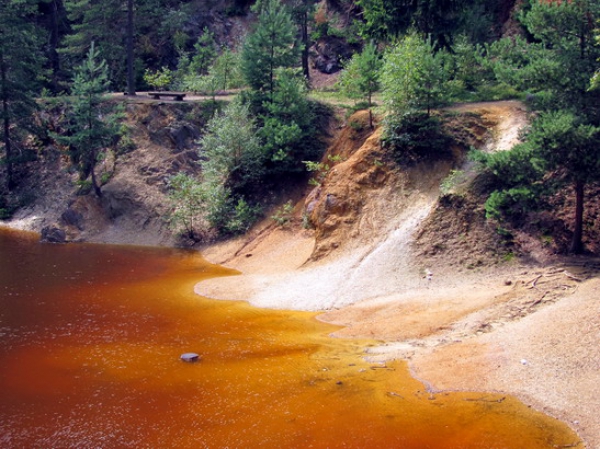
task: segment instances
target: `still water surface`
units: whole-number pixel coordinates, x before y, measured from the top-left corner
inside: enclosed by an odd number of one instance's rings
[[[531,410],[509,396],[480,393],[429,393],[409,375],[404,364],[375,365],[364,362],[361,352],[366,342],[328,338],[333,327],[317,321],[314,314],[256,309],[244,303],[215,301],[193,295],[193,284],[204,278],[234,274],[230,270],[209,264],[197,253],[168,249],[79,244],[55,245],[38,243],[36,237],[0,229],[0,448],[322,448],[489,449],[583,447],[566,425]],[[178,357],[185,352],[200,352],[203,361],[193,364],[182,363]]]

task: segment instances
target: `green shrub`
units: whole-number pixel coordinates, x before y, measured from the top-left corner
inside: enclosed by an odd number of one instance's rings
[[[401,165],[409,165],[424,161],[446,158],[451,156],[451,138],[443,131],[441,119],[423,112],[409,112],[401,115],[388,117],[385,123],[385,134],[383,140],[384,146],[391,149],[395,161]]]
[[[459,184],[464,181],[465,177],[464,171],[460,170],[451,170],[448,176],[444,179],[440,185],[440,190],[442,194],[448,194],[455,187]]]
[[[194,239],[200,219],[201,212],[205,204],[206,195],[200,183],[194,177],[182,172],[180,172],[169,179],[169,197],[170,207],[169,220],[171,228]]]
[[[149,85],[155,89],[160,90],[164,90],[170,85],[173,80],[173,74],[171,70],[167,67],[163,67],[157,71],[153,71],[146,69],[144,76],[144,81]]]
[[[271,218],[274,221],[281,227],[282,227],[291,221],[293,212],[294,206],[291,200],[288,200],[284,205],[279,208]]]
[[[528,211],[537,207],[538,201],[538,193],[530,187],[521,186],[505,190],[493,191],[485,204],[486,218],[500,219],[504,217],[514,219],[518,218]]]
[[[106,184],[112,177],[114,173],[112,172],[103,172],[101,176],[100,183],[102,185]]]
[[[222,225],[218,230],[223,234],[229,234],[234,235],[241,234],[248,231],[261,215],[262,209],[260,205],[252,205],[242,198],[236,200],[228,201],[229,209],[223,212],[226,212],[225,218],[226,218]]]
[[[87,179],[83,180],[78,180],[77,179],[76,184],[79,188],[77,195],[84,196],[90,193],[92,189],[92,181]]]

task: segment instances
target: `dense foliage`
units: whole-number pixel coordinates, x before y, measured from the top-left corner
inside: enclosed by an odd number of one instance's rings
[[[554,187],[571,185],[576,195],[577,211],[573,226],[573,251],[582,252],[584,186],[598,181],[598,130],[600,126],[600,44],[598,36],[600,5],[596,0],[547,1],[527,0],[520,3],[510,37],[499,39],[499,33],[513,3],[488,0],[350,0],[315,2],[307,0],[228,0],[224,2],[202,2],[195,0],[5,0],[0,7],[0,98],[3,129],[2,156],[5,193],[16,187],[15,165],[28,154],[25,142],[33,142],[35,114],[38,96],[58,96],[68,110],[66,127],[54,138],[65,147],[84,184],[89,182],[99,197],[102,191],[94,169],[102,154],[120,138],[119,127],[102,100],[102,93],[109,90],[135,94],[135,89],[170,89],[216,95],[223,89],[241,88],[238,99],[213,118],[199,144],[201,175],[181,174],[170,179],[173,224],[190,238],[198,238],[197,227],[206,227],[223,234],[244,232],[260,214],[265,197],[291,179],[301,179],[307,165],[319,163],[323,144],[314,137],[326,112],[308,98],[310,75],[309,48],[336,48],[343,68],[337,88],[346,99],[362,100],[371,111],[376,93],[383,101],[384,143],[400,166],[447,156],[449,145],[436,109],[451,102],[521,97],[538,113],[525,142],[508,152],[478,156],[494,179],[486,206],[490,219],[519,221],[530,209],[542,206]],[[234,23],[244,23],[247,33],[232,32]],[[0,201],[3,211],[8,193]]]
[[[6,187],[11,191],[16,185],[14,166],[22,160],[24,152],[23,143],[26,132],[31,129],[33,123],[31,119],[33,113],[37,108],[34,95],[41,85],[42,65],[41,38],[31,18],[35,11],[36,2],[30,1],[6,0],[0,4],[0,112],[3,127],[2,140],[4,148],[4,156],[2,162],[6,169]]]
[[[435,51],[432,43],[423,40],[414,34],[409,34],[386,52],[381,78],[384,99],[389,111],[395,114],[410,110],[426,109],[429,114],[431,109],[444,103],[449,93],[448,85],[449,73],[446,66],[447,54],[443,51]]]
[[[416,30],[421,37],[432,38],[437,47],[451,47],[454,37],[462,33],[466,33],[476,40],[486,40],[493,35],[494,27],[497,23],[500,5],[496,0],[456,0],[452,1],[442,0],[357,0],[363,11],[364,20],[361,24],[362,34],[380,40],[388,40],[402,36],[412,29]]]
[[[266,156],[257,134],[255,122],[250,116],[249,107],[239,101],[232,101],[222,113],[214,117],[208,125],[206,133],[201,140],[202,180],[199,184],[204,196],[204,207],[206,220],[212,228],[223,234],[233,234],[246,231],[258,216],[259,208],[256,204],[250,205],[252,199],[250,193],[259,185],[264,173]]]
[[[407,112],[403,114],[391,116],[386,125],[388,131],[384,139],[384,144],[390,148],[396,162],[403,166],[411,165],[420,162],[437,160],[450,157],[451,153],[450,149],[451,139],[443,130],[440,118],[424,112]]]
[[[523,207],[532,207],[543,202],[544,194],[552,194],[551,188],[569,184],[573,187],[576,201],[571,250],[577,254],[583,251],[584,188],[587,183],[600,181],[598,166],[600,158],[598,136],[600,121],[600,91],[590,88],[590,82],[597,70],[600,47],[594,39],[594,26],[600,18],[600,3],[586,0],[575,0],[568,2],[547,2],[533,1],[521,12],[520,20],[531,35],[529,40],[520,37],[501,40],[490,46],[490,63],[498,79],[528,92],[531,105],[543,112],[534,122],[524,146],[518,146],[505,155],[488,158],[488,166],[493,171],[498,171],[498,161],[502,160],[504,171],[499,178],[503,180],[487,202],[488,212],[498,217]],[[551,182],[545,181],[543,190],[536,182],[542,173],[547,173]],[[501,185],[508,180],[512,180],[509,185]],[[534,168],[539,175],[532,177]]]

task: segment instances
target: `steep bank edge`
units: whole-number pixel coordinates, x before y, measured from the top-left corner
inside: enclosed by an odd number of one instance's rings
[[[93,193],[81,195],[78,176],[64,151],[51,146],[44,149],[28,168],[28,173],[15,195],[31,198],[26,206],[19,209],[11,219],[1,223],[11,228],[39,232],[45,227],[64,230],[67,241],[83,241],[103,243],[173,246],[178,240],[169,227],[166,219],[168,210],[167,183],[170,176],[182,170],[191,174],[199,172],[197,146],[195,142],[200,136],[214,108],[214,103],[201,101],[169,102],[153,101],[141,96],[124,101],[121,95],[112,100],[126,106],[126,123],[130,130],[127,137],[132,143],[117,155],[109,151],[96,170],[98,179],[105,178],[102,198],[97,198]],[[52,125],[59,128],[59,117],[50,117],[57,122]]]
[[[229,248],[210,248],[205,253],[209,259],[213,257],[239,269],[246,274],[213,284],[202,283],[197,286],[197,293],[220,298],[249,300],[256,305],[279,308],[333,309],[320,317],[324,320],[347,327],[335,334],[341,336],[365,336],[389,342],[378,348],[370,348],[368,356],[380,361],[392,358],[407,358],[415,375],[435,390],[469,390],[502,391],[519,397],[527,403],[566,422],[584,438],[590,448],[600,447],[600,428],[595,418],[600,412],[599,372],[600,310],[595,296],[597,267],[591,262],[554,260],[554,266],[535,267],[513,264],[459,271],[452,267],[431,267],[434,272],[433,280],[428,282],[416,268],[401,279],[386,272],[393,263],[379,256],[387,251],[381,243],[388,241],[398,257],[409,248],[393,246],[394,238],[386,238],[396,231],[402,233],[400,220],[388,228],[380,228],[381,234],[362,233],[345,248],[335,248],[334,253],[310,263],[314,240],[309,231],[276,230],[273,234],[280,236],[263,246],[259,243],[248,252],[242,251],[235,257],[229,257],[241,247],[231,242]],[[491,124],[496,119],[493,143],[505,150],[517,141],[519,127],[527,122],[523,105],[510,102],[504,105],[492,104],[476,105]],[[302,251],[285,250],[276,255],[270,244],[279,240],[291,245],[293,240]],[[393,285],[403,284],[401,289],[390,288],[390,294],[364,287],[389,281]],[[405,225],[404,231],[417,230],[418,226]],[[388,198],[389,191],[380,188],[381,197]],[[356,305],[342,307],[356,299]],[[579,332],[580,323],[586,323],[586,327]]]

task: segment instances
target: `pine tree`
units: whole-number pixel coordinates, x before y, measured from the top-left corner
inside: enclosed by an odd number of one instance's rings
[[[201,215],[205,202],[205,192],[202,188],[201,184],[192,176],[181,172],[169,179],[169,197],[171,208],[169,219],[171,226],[175,229],[183,233],[192,240],[196,240],[197,222]]]
[[[369,115],[370,127],[373,128],[372,108],[372,96],[379,88],[379,74],[382,64],[381,58],[377,51],[376,47],[373,43],[369,43],[360,54],[355,54],[346,66],[340,76],[339,84],[342,92],[351,98],[355,98],[366,99],[369,110]]]
[[[206,132],[200,141],[202,164],[202,178],[201,188],[205,196],[205,216],[209,224],[221,234],[245,232],[258,216],[259,207],[251,207],[246,198],[250,190],[256,187],[263,175],[265,155],[256,133],[254,121],[250,118],[249,107],[234,99],[221,114],[216,116],[208,123]]]
[[[72,88],[73,101],[70,109],[67,135],[57,136],[58,141],[67,145],[73,162],[78,166],[81,179],[86,179],[90,175],[93,189],[98,197],[102,196],[101,187],[96,177],[95,167],[102,150],[114,142],[119,135],[118,120],[121,116],[112,112],[109,105],[103,101],[102,96],[109,88],[108,71],[105,60],[99,60],[99,53],[92,42],[87,57],[77,69]]]
[[[46,0],[37,3],[40,13],[40,17],[36,21],[37,25],[44,29],[46,44],[44,49],[48,63],[48,67],[50,71],[48,83],[51,92],[56,93],[60,92],[64,74],[62,70],[62,64],[59,52],[60,45],[60,41],[65,34],[69,31],[69,26],[63,0]]]
[[[595,0],[547,1],[534,0],[530,9],[522,13],[521,20],[532,38],[528,41],[521,38],[501,40],[490,47],[490,55],[495,73],[499,80],[531,93],[532,105],[543,112],[533,124],[528,142],[542,167],[555,178],[560,175],[561,184],[571,183],[575,189],[576,210],[571,250],[576,253],[583,252],[582,236],[583,232],[584,188],[588,182],[599,180],[600,136],[600,90],[590,89],[590,80],[599,67],[600,46],[594,39],[594,26],[600,18],[600,4]]]
[[[203,30],[202,34],[198,39],[194,46],[195,54],[191,59],[189,69],[196,75],[203,75],[207,74],[209,68],[216,56],[216,51],[215,47],[214,34],[205,27]]]
[[[136,36],[145,34],[149,29],[154,31],[160,27],[156,26],[161,21],[156,17],[163,14],[162,10],[164,1],[160,0],[63,0],[72,32],[63,37],[61,52],[64,64],[71,71],[87,56],[87,52],[92,42],[100,49],[107,64],[109,77],[118,89],[124,89],[128,95],[135,95],[136,67]]]
[[[270,176],[292,175],[304,171],[303,160],[314,160],[316,151],[315,140],[310,138],[310,134],[314,131],[314,113],[307,98],[305,82],[297,70],[280,68],[276,72],[275,88],[271,101],[264,103],[264,113],[260,117],[262,124],[259,134],[262,138],[263,146],[268,156],[268,167]]]
[[[240,55],[227,47],[223,47],[220,55],[215,60],[209,72],[216,78],[218,82],[217,84],[219,89],[240,88],[243,84],[243,80],[240,71]]]
[[[444,103],[449,91],[446,87],[448,76],[446,68],[445,53],[441,51],[435,52],[431,42],[423,40],[415,34],[410,34],[388,52],[384,57],[384,62],[381,75],[381,83],[384,100],[392,114],[398,115],[411,110],[427,109],[428,115],[432,108]]]
[[[133,96],[136,95],[135,81],[134,62],[135,64],[134,58],[135,22],[135,9],[134,0],[127,0],[127,16],[126,39],[127,72],[127,87],[126,91],[127,95]]]
[[[566,109],[589,117],[596,116],[596,120],[600,119],[600,91],[589,91],[589,83],[599,65],[600,46],[594,39],[594,25],[600,18],[600,5],[597,1],[587,0],[574,0],[567,2],[548,2],[535,0],[529,11],[522,13],[521,20],[533,39],[527,40],[520,38],[505,38],[490,46],[490,60],[495,61],[494,70],[499,80],[531,94],[536,108],[547,110]]]
[[[256,28],[248,37],[242,49],[242,72],[249,86],[254,92],[265,95],[268,100],[272,99],[275,88],[275,71],[281,67],[289,67],[295,64],[297,59],[297,53],[295,45],[294,25],[290,14],[284,5],[277,0],[260,0],[253,6],[253,11],[259,14],[259,19]]]
[[[125,2],[121,0],[65,0],[65,7],[74,33],[64,36],[62,53],[66,56],[67,65],[71,67],[80,63],[86,56],[92,42],[101,50],[107,62],[110,78],[121,82],[125,81],[126,53],[124,43],[128,17]]]
[[[590,182],[600,180],[600,127],[582,123],[572,114],[561,112],[551,112],[543,115],[535,121],[528,141],[545,165],[546,171],[557,171],[562,174],[562,182],[573,184],[576,202],[571,251],[576,254],[582,253],[584,248],[582,243],[583,231],[584,197],[585,186]]]
[[[292,17],[297,26],[298,26],[301,46],[301,61],[303,74],[306,80],[310,80],[309,59],[310,40],[309,25],[314,12],[315,4],[312,0],[294,0],[292,3]]]
[[[37,1],[3,0],[0,5],[0,102],[3,131],[2,141],[4,145],[4,164],[6,168],[8,190],[14,189],[16,182],[14,176],[14,165],[17,160],[17,147],[19,140],[18,133],[26,130],[32,126],[33,120],[32,114],[37,107],[35,101],[35,95],[41,73],[42,59],[40,50],[41,46],[31,18],[35,13],[37,6]]]
[[[478,7],[481,2],[495,4],[495,0],[488,0],[475,2],[463,0],[371,0],[358,0],[357,4],[361,7],[363,20],[361,26],[363,36],[382,40],[391,40],[405,34],[408,30],[413,29],[423,38],[431,38],[437,48],[451,47],[452,37],[464,26],[463,21],[471,9]],[[480,22],[484,19],[480,15],[478,18]]]

